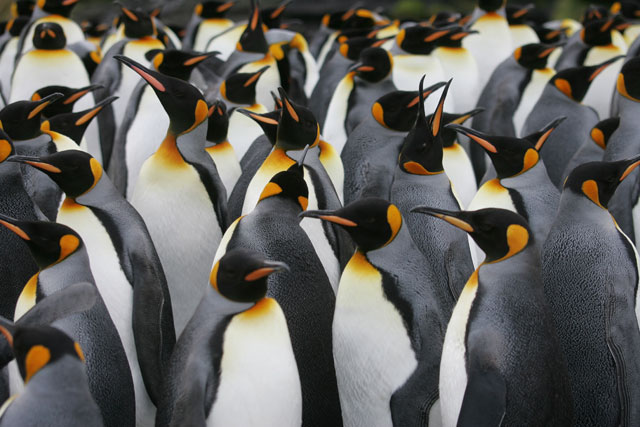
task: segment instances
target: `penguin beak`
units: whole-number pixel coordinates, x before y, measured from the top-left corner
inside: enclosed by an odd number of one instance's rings
[[[452,79],[450,79],[446,84],[441,95],[438,105],[434,114],[431,120],[431,130],[434,137],[439,134],[442,124],[442,119],[444,112],[444,105],[446,98]]]
[[[370,72],[375,70],[375,66],[366,65],[361,62],[358,62],[349,67],[348,72]]]
[[[34,102],[35,106],[29,113],[27,119],[30,120],[32,119],[42,112],[46,107],[59,99],[65,96],[61,93],[56,92],[38,101]]]
[[[141,76],[145,81],[151,85],[154,90],[161,92],[166,92],[165,85],[162,83],[163,77],[160,73],[150,70],[137,62],[125,56],[121,55],[114,55],[114,58],[130,68]]]
[[[269,16],[270,19],[275,19],[281,15],[289,4],[294,0],[286,0],[280,4]]]
[[[281,109],[283,106],[282,100],[278,97],[276,93],[272,91],[270,91],[270,93],[274,101],[275,108],[277,109]]]
[[[551,134],[559,125],[561,123],[566,119],[566,116],[563,116],[556,119],[547,125],[540,131],[541,135],[535,143],[535,149],[539,152],[543,145],[547,140]]]
[[[451,129],[468,137],[480,145],[482,148],[491,153],[497,153],[497,148],[487,140],[488,136],[482,133],[472,129],[462,126],[458,124],[451,123],[446,125],[445,128]]]
[[[596,67],[589,77],[588,81],[593,81],[596,77],[610,65],[619,60],[625,57],[625,55],[618,55],[608,60],[603,62],[595,67]]]
[[[16,155],[8,158],[7,157],[7,161],[22,163],[35,167],[45,172],[52,173],[61,173],[62,170],[48,163],[44,162],[38,157],[33,157]]]
[[[68,105],[74,103],[79,99],[88,93],[98,89],[104,88],[104,86],[103,85],[95,84],[97,85],[92,85],[82,88],[79,89],[65,100],[64,99],[63,104]]]
[[[640,166],[640,156],[638,156],[630,160],[627,166],[623,172],[619,180],[621,183],[639,164]]]
[[[466,232],[471,233],[475,231],[472,226],[472,225],[460,218],[461,212],[450,211],[424,206],[420,206],[412,209],[411,212],[414,213],[421,213],[430,215],[443,220],[461,229]]]
[[[233,1],[229,1],[225,3],[224,3],[216,8],[217,13],[221,13],[231,8],[234,4],[234,2]]]
[[[348,219],[339,216],[335,214],[335,211],[323,210],[311,210],[301,212],[298,216],[303,218],[304,217],[317,218],[326,221],[334,223],[346,227],[357,227],[358,224]]]
[[[265,277],[276,272],[285,271],[291,271],[288,265],[282,262],[275,261],[271,261],[267,260],[262,262],[262,267],[259,268],[247,274],[244,278],[244,280],[249,282],[257,280]]]
[[[213,57],[219,54],[221,52],[217,51],[212,51],[202,54],[203,55],[194,56],[184,62],[183,65],[188,67],[189,66],[193,66],[211,57]]]
[[[22,239],[26,241],[31,240],[30,236],[20,227],[20,221],[16,219],[0,214],[0,224],[15,234]]]
[[[422,92],[422,97],[423,101],[425,99],[438,89],[446,85],[446,82],[439,82],[429,87]],[[407,108],[411,108],[412,107],[420,101],[419,96],[416,96],[412,101],[407,104]]]
[[[287,95],[285,91],[281,86],[278,89],[280,97],[282,101],[283,105],[283,114],[288,114],[294,121],[299,122],[300,120],[298,115],[293,105]]]
[[[479,107],[461,115],[457,118],[451,121],[450,123],[453,124],[460,124],[460,125],[466,121],[470,118],[484,111],[485,109],[481,107]]]
[[[270,66],[268,65],[261,68],[254,73],[243,85],[244,87],[248,87],[252,85],[257,84],[257,82],[260,77]]]
[[[242,109],[237,109],[236,111],[248,117],[257,122],[269,125],[277,126],[279,122],[275,119],[268,117],[264,115],[252,112],[248,110]]]
[[[83,111],[84,114],[79,118],[75,121],[75,126],[81,126],[87,123],[93,119],[96,115],[100,113],[105,106],[109,105],[115,101],[119,96],[112,96],[105,99],[96,105],[91,109]]]
[[[15,324],[4,318],[0,316],[0,332],[5,338],[12,349],[13,349],[13,335],[15,334],[16,328]]]

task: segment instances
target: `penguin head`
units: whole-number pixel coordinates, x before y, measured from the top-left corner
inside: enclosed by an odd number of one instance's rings
[[[450,26],[450,25],[454,24],[461,18],[461,14],[457,12],[449,11],[441,11],[434,14],[429,18],[428,23],[430,25],[437,28]]]
[[[394,240],[400,230],[403,221],[401,213],[396,206],[383,199],[370,197],[372,198],[363,198],[353,202],[342,208],[332,211],[303,211],[300,216],[305,217],[318,218],[341,226],[347,231],[360,251],[366,252],[382,248]]]
[[[359,61],[350,68],[350,70],[355,72],[357,76],[369,82],[374,83],[381,81],[390,75],[392,70],[393,62],[392,56],[387,50],[377,47],[370,47],[364,49],[360,54]]]
[[[55,93],[36,101],[18,101],[10,104],[0,111],[0,128],[14,140],[23,140],[35,138],[40,135],[40,117],[41,113],[46,107],[62,98],[63,94]]]
[[[622,67],[620,73],[618,74],[616,88],[617,92],[626,98],[636,102],[640,102],[640,80],[639,76],[640,68],[640,57],[634,57],[626,62]]]
[[[462,124],[472,117],[484,111],[484,108],[477,108],[464,113],[443,113],[441,121],[440,138],[442,142],[443,148],[451,147],[457,140],[457,132],[453,129],[447,127],[448,124]],[[427,116],[427,120],[432,121],[432,115]]]
[[[219,89],[220,94],[227,100],[235,104],[246,105],[252,106],[256,104],[256,87],[259,79],[270,66],[267,65],[254,72],[250,73],[235,73],[228,77],[221,85]]]
[[[40,9],[49,14],[58,15],[69,18],[71,12],[75,5],[79,0],[37,0],[36,4]]]
[[[413,128],[406,136],[399,156],[399,168],[406,173],[417,175],[433,175],[440,174],[444,172],[442,161],[443,153],[443,146],[441,138],[441,131],[443,124],[444,104],[451,81],[450,79],[444,88],[436,110],[429,120],[425,117],[423,99],[419,99],[418,117]],[[423,91],[424,75],[420,81],[419,94]]]
[[[571,172],[564,183],[564,191],[570,190],[576,194],[585,196],[595,204],[603,209],[607,209],[608,203],[618,186],[640,163],[640,156],[634,158],[625,160],[610,162],[591,162],[580,165]]]
[[[75,104],[78,100],[88,93],[103,87],[100,85],[92,85],[80,88],[71,88],[64,86],[48,86],[37,90],[31,97],[31,101],[39,101],[53,94],[57,93],[62,95],[57,102],[53,102],[47,105],[41,112],[42,117],[49,118],[59,114],[68,113],[72,112]]]
[[[226,1],[226,2],[214,0],[207,0],[195,6],[195,14],[204,19],[208,19],[223,18],[226,14],[234,5],[234,1]]]
[[[602,20],[607,19],[610,15],[610,13],[605,6],[590,5],[584,10],[581,22],[584,26],[593,21]]]
[[[288,170],[280,172],[273,176],[260,195],[259,201],[272,197],[280,197],[291,201],[297,205],[301,211],[305,211],[308,205],[308,187],[304,180],[302,162],[290,166]]]
[[[220,294],[231,301],[247,303],[257,302],[266,296],[267,289],[267,279],[269,275],[282,271],[288,271],[289,267],[285,263],[267,260],[263,255],[253,250],[242,248],[236,248],[227,252],[214,266],[210,275],[210,285]]]
[[[635,20],[640,19],[640,5],[633,1],[618,1],[613,3],[610,9],[610,12],[616,14],[621,14],[625,19]]]
[[[15,155],[15,149],[13,143],[8,135],[0,128],[0,165],[7,160],[10,156]]]
[[[611,31],[614,27],[615,19],[612,17],[608,18],[598,19],[587,22],[581,30],[580,35],[581,38],[584,43],[590,46],[606,46],[611,44],[612,40]]]
[[[80,23],[81,28],[87,39],[94,39],[101,40],[104,35],[109,31],[110,25],[106,23],[99,20],[85,20]]]
[[[547,67],[547,61],[550,55],[558,46],[539,43],[533,43],[525,45],[516,48],[513,54],[515,60],[523,67],[530,70],[537,69],[543,69]]]
[[[507,20],[509,25],[526,25],[528,21],[530,12],[534,9],[534,4],[529,4],[524,6],[518,5],[506,5],[505,11]]]
[[[82,111],[59,114],[48,119],[42,122],[40,128],[43,133],[55,132],[64,135],[73,140],[76,144],[80,145],[85,132],[92,120],[108,105],[114,102],[119,97],[113,96],[105,99],[91,108]]]
[[[389,22],[380,19],[371,11],[367,9],[357,7],[353,7],[345,12],[339,12],[340,15],[339,20],[340,20],[339,29],[343,30],[354,29],[371,29],[377,24],[383,24]]]
[[[590,133],[590,137],[595,144],[604,150],[606,149],[606,146],[609,139],[618,127],[620,122],[620,117],[611,117],[596,124],[592,129]]]
[[[27,245],[40,270],[44,269],[55,264],[59,263],[78,250],[83,244],[80,236],[72,229],[62,224],[46,221],[23,221],[0,214],[0,225],[8,229],[22,239]]]
[[[33,44],[36,49],[53,50],[64,49],[66,45],[66,37],[62,28],[60,25],[54,22],[45,22],[37,25],[33,35]]]
[[[21,17],[25,17],[30,18],[35,8],[35,4],[34,0],[18,0],[11,3],[11,14],[14,18]]]
[[[359,60],[362,52],[366,49],[372,47],[380,47],[386,40],[383,39],[379,40],[372,37],[358,36],[347,39],[344,39],[340,42],[339,53],[344,57],[353,61]]]
[[[468,29],[462,26],[458,25],[451,25],[444,27],[436,27],[443,31],[448,31],[443,36],[438,38],[438,47],[445,47],[458,48],[462,47],[462,42],[464,38],[470,35],[474,34],[478,34],[478,31]]]
[[[278,5],[278,6],[266,8],[262,10],[261,14],[262,22],[270,29],[277,28],[281,28],[281,19],[284,12],[287,7],[293,0],[285,0]]]
[[[415,91],[394,91],[380,97],[376,101],[372,106],[372,115],[377,122],[384,127],[398,131],[408,131],[413,127],[421,99],[425,99],[436,90],[446,85],[446,82],[439,82],[425,89],[422,93]]]
[[[5,326],[0,326],[0,331],[12,348],[19,370],[26,384],[40,371],[64,357],[69,356],[84,363],[84,355],[79,343],[75,342],[66,334],[60,330],[49,326],[40,325],[31,327],[23,326],[16,326],[10,329]]]
[[[127,38],[136,39],[140,39],[146,37],[152,37],[157,35],[157,31],[154,20],[150,13],[148,13],[139,9],[130,9],[116,2],[116,4],[119,4],[121,9],[121,13],[119,18],[120,22],[124,27],[124,33]]]
[[[478,7],[482,10],[488,12],[495,12],[502,8],[506,6],[506,0],[478,0]]]
[[[113,57],[123,63],[141,76],[153,89],[169,117],[170,121],[169,131],[175,135],[181,135],[191,131],[208,118],[208,107],[201,93],[196,87],[189,83],[176,78],[164,75],[156,71],[150,70],[137,62],[120,54]]]
[[[313,113],[307,108],[299,105],[290,100],[284,89],[279,88],[279,93],[282,100],[283,106],[280,110],[279,124],[277,128],[276,146],[284,150],[299,150],[304,149],[307,145],[312,148],[319,144],[320,136],[320,127]]]
[[[276,144],[279,121],[281,113],[280,109],[273,111],[261,114],[239,108],[237,111],[254,120],[262,129],[267,138],[272,145]]]
[[[566,118],[562,117],[548,124],[544,129],[526,138],[519,138],[503,136],[491,136],[478,131],[455,124],[446,125],[448,127],[466,136],[482,147],[489,156],[496,170],[497,176],[500,179],[517,176],[529,170],[537,164],[540,158],[539,151],[555,128]]]
[[[486,256],[484,263],[492,263],[505,260],[517,254],[532,244],[534,240],[527,222],[523,217],[516,213],[508,210],[491,208],[474,211],[450,211],[424,206],[419,206],[411,210],[411,212],[427,214],[443,220],[467,232],[481,249],[485,252]]]
[[[174,49],[168,49],[164,50],[156,49],[152,49],[145,54],[146,59],[152,63],[155,69],[162,74],[177,78],[185,81],[189,80],[192,70],[199,64],[209,58],[218,54],[218,52],[198,53],[192,53]]]
[[[32,166],[45,173],[60,187],[67,197],[74,199],[86,193],[94,188],[103,175],[103,169],[99,162],[89,154],[83,151],[77,150],[66,150],[46,156],[38,157],[16,156],[11,157],[10,161],[20,162]]]
[[[227,136],[229,124],[229,116],[227,112],[227,108],[224,102],[220,100],[216,100],[209,108],[207,136],[207,141],[212,142],[216,144],[224,142],[227,140]]]
[[[343,18],[346,12],[343,10],[335,12],[324,14],[321,20],[321,25],[326,28],[334,30],[339,30],[342,26],[344,21]]]
[[[449,33],[448,29],[437,28],[428,26],[418,25],[414,25],[403,29],[396,35],[396,42],[399,47],[406,52],[417,55],[428,55],[436,48],[440,46],[440,40],[446,37]]]
[[[549,83],[569,98],[577,102],[581,102],[592,82],[596,77],[610,65],[624,56],[617,56],[599,64],[591,66],[583,66],[565,69],[559,71],[550,79]]]
[[[236,45],[236,50],[244,52],[250,52],[267,54],[268,50],[268,45],[264,33],[266,27],[263,26],[259,5],[257,0],[251,0],[251,8],[247,25]]]
[[[541,25],[540,26],[536,25],[533,28],[541,42],[549,44],[558,43],[565,43],[567,39],[567,31],[571,28],[567,27],[553,28],[548,28]]]
[[[30,16],[18,16],[6,22],[5,27],[5,32],[9,33],[11,37],[17,37],[21,34],[22,30],[26,27],[30,20]]]

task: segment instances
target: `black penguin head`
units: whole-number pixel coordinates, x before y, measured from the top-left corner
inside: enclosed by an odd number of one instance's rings
[[[340,225],[348,232],[360,251],[366,252],[382,248],[394,240],[402,225],[403,220],[400,212],[396,206],[385,200],[371,197],[357,200],[344,207],[334,211],[304,211],[299,216],[317,218]]]
[[[447,33],[442,36],[438,38],[438,46],[443,47],[458,48],[462,47],[462,42],[464,38],[470,35],[479,33],[477,31],[468,29],[468,28],[458,25],[450,25],[445,27],[436,27],[443,31],[447,30]]]
[[[248,105],[250,106],[256,104],[256,87],[259,79],[270,66],[267,65],[252,73],[235,73],[228,77],[221,85],[219,89],[220,94],[227,100],[235,104]]]
[[[168,49],[164,50],[154,49],[147,52],[145,56],[153,65],[155,69],[162,74],[180,79],[185,81],[189,80],[192,70],[200,63],[209,58],[218,54],[218,52],[198,53],[192,53],[174,49]]]
[[[440,45],[440,41],[449,34],[449,30],[445,29],[419,25],[415,25],[402,29],[396,36],[396,44],[403,50],[412,54],[423,55],[427,55]]]
[[[208,0],[203,2],[196,5],[194,13],[199,16],[203,19],[208,19],[223,18],[226,14],[230,8],[234,7],[234,1],[226,1],[226,2],[214,0]]]
[[[0,128],[0,165],[8,159],[11,156],[15,154],[15,149],[13,143],[8,135]]]
[[[288,271],[288,266],[281,262],[266,260],[263,255],[255,251],[243,248],[237,248],[229,251],[215,264],[210,275],[210,284],[215,290],[227,299],[237,302],[251,303],[257,302],[266,296],[267,289],[267,279],[269,275],[283,270]]]
[[[418,117],[413,128],[406,136],[399,156],[399,167],[406,173],[417,175],[433,175],[445,172],[442,165],[443,149],[441,137],[442,122],[444,111],[444,104],[451,81],[450,79],[444,88],[436,110],[428,122],[425,116],[423,99],[420,97],[418,112]],[[419,92],[423,91],[424,75],[420,81]]]
[[[590,136],[594,143],[604,150],[605,150],[610,137],[615,131],[618,127],[620,122],[620,117],[612,117],[599,122],[595,125],[590,132]]]
[[[518,5],[506,5],[505,11],[507,20],[509,25],[526,25],[529,19],[529,13],[534,9],[534,5],[529,4],[524,6]]]
[[[523,67],[530,70],[539,69],[543,69],[547,67],[547,61],[550,55],[558,46],[549,45],[540,43],[532,43],[516,48],[513,54],[515,60]]]
[[[451,147],[457,140],[457,132],[453,129],[447,127],[448,124],[462,124],[472,117],[485,110],[482,108],[477,108],[464,113],[443,113],[441,121],[440,137],[442,142],[443,148]],[[432,115],[427,116],[427,120],[432,120]]]
[[[337,29],[345,30],[352,29],[364,29],[366,28],[371,29],[377,24],[385,24],[387,21],[377,19],[373,12],[367,9],[354,7],[344,12],[337,12],[340,14],[339,19],[339,26]]]
[[[262,21],[269,29],[281,27],[281,19],[284,12],[287,7],[293,0],[285,0],[278,5],[278,6],[266,8],[262,10],[261,15]]]
[[[75,342],[66,334],[58,329],[48,326],[35,326],[31,327],[21,326],[14,326],[11,331],[6,326],[0,326],[0,331],[12,348],[19,369],[25,383],[25,385],[41,370],[67,355],[84,363],[84,356],[79,343]]]
[[[121,9],[120,22],[124,27],[124,33],[127,38],[136,39],[140,39],[146,37],[153,37],[157,35],[157,31],[153,17],[151,14],[139,9],[130,9],[120,4]]]
[[[539,151],[550,135],[553,131],[565,118],[563,117],[553,121],[542,130],[528,137],[520,138],[501,136],[491,136],[478,131],[455,124],[446,125],[447,127],[465,135],[473,141],[481,146],[489,156],[496,170],[498,179],[502,179],[519,175],[529,170],[537,164],[540,158]]]
[[[450,25],[454,24],[461,18],[461,14],[457,12],[449,11],[441,11],[434,14],[429,18],[428,23],[430,25],[437,28],[450,26]]]
[[[640,19],[640,6],[637,2],[631,1],[619,1],[613,3],[610,9],[611,13],[620,14],[626,19],[635,20]]]
[[[11,15],[14,17],[25,17],[30,18],[35,7],[35,0],[16,0],[11,5]]]
[[[319,142],[320,136],[320,127],[313,113],[307,108],[294,103],[289,98],[284,89],[279,88],[279,92],[283,103],[283,107],[280,111],[280,115],[279,124],[277,129],[276,146],[284,150],[299,150],[304,149],[307,145],[312,148],[316,146]]]
[[[371,47],[363,50],[360,55],[359,61],[349,69],[355,72],[357,76],[369,82],[374,83],[381,81],[391,74],[393,63],[393,59],[389,52],[384,49],[377,47]]]
[[[602,6],[593,5],[589,5],[585,10],[583,14],[581,22],[584,26],[593,21],[603,20],[609,17],[610,15],[609,11],[606,7]]]
[[[534,26],[533,28],[541,42],[549,44],[558,43],[565,43],[568,38],[567,35],[567,31],[571,28],[567,27],[553,28],[549,28],[542,26]]]
[[[577,102],[581,102],[592,82],[596,77],[610,65],[624,56],[617,56],[599,64],[592,66],[583,66],[565,69],[557,72],[548,83],[554,85],[558,90],[571,99]]]
[[[267,138],[272,145],[275,145],[277,138],[278,127],[281,114],[280,109],[273,111],[261,114],[239,108],[237,111],[254,120],[262,129]]]
[[[85,20],[80,23],[81,28],[87,39],[96,39],[100,40],[107,32],[110,28],[110,24],[97,20]]]
[[[626,62],[622,67],[617,79],[616,89],[620,94],[626,98],[636,102],[640,102],[640,80],[639,76],[640,68],[640,57],[634,57]]]
[[[67,18],[70,16],[71,12],[75,5],[79,0],[38,0],[36,4],[40,9],[49,14],[56,15],[60,15]]]
[[[207,141],[212,142],[216,144],[224,142],[227,140],[227,136],[229,124],[229,117],[225,103],[220,100],[216,100],[209,108],[209,113],[207,135]]]
[[[421,93],[417,91],[393,91],[379,98],[372,106],[372,114],[375,120],[381,125],[387,128],[399,131],[408,131],[413,127],[419,106],[420,98],[425,99],[435,91],[446,84],[445,82],[439,82],[427,88]]]
[[[179,79],[164,75],[156,71],[150,70],[142,65],[131,59],[121,55],[116,55],[113,57],[123,63],[141,76],[153,89],[168,115],[170,120],[169,131],[174,135],[179,135],[187,133],[191,131],[208,118],[208,107],[200,91],[194,86],[189,83]]]
[[[411,212],[426,214],[439,218],[467,232],[485,253],[486,257],[484,263],[491,263],[505,260],[517,254],[533,243],[533,238],[528,223],[523,217],[516,213],[508,210],[492,208],[473,211],[448,211],[430,207],[421,206],[414,208]]]
[[[506,3],[506,0],[478,0],[478,7],[484,11],[489,12],[494,12],[504,7]]]
[[[259,201],[272,197],[278,197],[290,200],[300,207],[300,211],[306,210],[308,203],[308,188],[303,176],[303,169],[301,164],[294,164],[288,170],[280,172],[273,176],[270,181],[263,190],[260,196]]]
[[[595,204],[606,210],[608,203],[618,186],[640,163],[640,156],[631,159],[612,162],[591,162],[580,165],[571,172],[564,184],[564,191],[570,190],[577,194],[585,196]]]
[[[49,118],[59,114],[68,113],[72,112],[75,104],[78,100],[88,93],[102,87],[101,85],[92,85],[80,88],[71,88],[64,86],[48,86],[37,90],[31,97],[31,101],[39,101],[53,94],[57,93],[62,95],[57,102],[53,102],[47,105],[41,112],[42,117]]]
[[[257,0],[251,0],[251,8],[247,25],[240,38],[236,46],[236,49],[243,52],[253,52],[266,54],[268,51],[268,45],[264,34],[265,28],[263,25],[259,5]]]
[[[18,37],[29,22],[31,18],[28,16],[19,16],[8,21],[5,25],[5,32],[9,33],[13,37]]]
[[[371,37],[362,36],[352,37],[341,42],[339,47],[339,51],[342,56],[353,61],[357,61],[364,50],[371,47],[379,47],[387,40],[381,40]]]
[[[36,26],[33,37],[33,44],[36,49],[49,50],[55,50],[64,49],[66,45],[66,37],[62,28],[59,24],[52,22],[44,22]]]
[[[85,132],[91,121],[108,105],[115,101],[119,97],[113,96],[105,99],[91,108],[78,112],[65,113],[54,116],[47,120],[42,122],[40,128],[43,133],[55,132],[64,135],[73,140],[76,144],[80,145]]]
[[[612,41],[611,34],[615,21],[613,18],[606,18],[604,19],[599,19],[587,22],[579,34],[584,43],[590,46],[605,46],[611,44]]]
[[[45,108],[63,97],[61,93],[55,93],[36,101],[18,101],[10,104],[0,111],[0,128],[14,140],[23,140],[35,138],[40,135],[40,117],[41,113]]]
[[[82,241],[79,235],[72,229],[62,224],[46,221],[23,221],[0,214],[0,225],[8,229],[22,239],[27,245],[40,270],[44,269],[62,261],[75,252],[82,246]]]
[[[20,162],[34,167],[47,174],[62,190],[68,197],[74,199],[90,191],[98,182],[102,178],[103,170],[99,162],[88,153],[78,150],[66,150],[46,156],[40,157],[12,156],[9,161]]]

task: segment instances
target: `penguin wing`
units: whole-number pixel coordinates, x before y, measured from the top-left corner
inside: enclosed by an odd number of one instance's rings
[[[16,323],[22,326],[49,325],[57,320],[73,314],[91,309],[97,301],[99,293],[95,284],[87,282],[83,282],[70,285],[53,293],[41,300],[23,315]]]

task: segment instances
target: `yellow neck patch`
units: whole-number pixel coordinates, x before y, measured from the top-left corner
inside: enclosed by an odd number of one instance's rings
[[[430,172],[419,163],[412,161],[403,163],[403,167],[407,173],[418,175],[435,175],[443,173],[445,171]]]
[[[372,114],[375,120],[380,124],[385,127],[389,127],[385,124],[384,119],[384,114],[383,109],[380,103],[377,102],[373,104],[372,109]]]
[[[196,107],[194,112],[194,116],[195,116],[193,125],[185,131],[181,133],[182,135],[190,132],[193,130],[205,120],[208,118],[208,114],[209,110],[207,105],[205,101],[200,98],[197,102]]]
[[[37,286],[38,282],[39,272],[32,276],[29,280],[24,287],[22,291],[19,296],[14,313],[14,321],[17,321],[19,319],[36,304],[37,300]]]
[[[74,347],[77,354],[81,361],[85,362],[85,358],[83,352],[79,343],[78,342],[74,342]]]
[[[265,187],[262,192],[259,198],[259,202],[260,201],[269,197],[279,194],[283,192],[282,188],[277,184],[273,182],[269,182]]]
[[[95,158],[91,158],[90,162],[90,166],[92,174],[94,178],[94,181],[92,185],[84,194],[85,194],[93,189],[97,184],[102,176],[103,172],[102,166],[100,164]]]
[[[601,208],[606,209],[599,201],[599,197],[598,186],[595,180],[588,180],[583,183],[581,188],[583,192],[590,200]]]
[[[25,378],[25,384],[41,369],[48,363],[51,357],[49,349],[41,345],[35,345],[29,350],[25,359],[25,369],[26,373]]]
[[[592,139],[595,143],[597,145],[604,150],[605,149],[606,149],[604,133],[599,129],[594,127],[591,131],[590,135]]]
[[[394,240],[402,225],[402,215],[398,209],[395,205],[391,204],[388,208],[387,213],[387,221],[391,229],[391,235],[390,239],[386,242],[384,246],[388,245],[392,241]]]
[[[210,274],[210,276],[209,281],[212,287],[217,291],[218,291],[217,275],[219,267],[219,260],[214,266]]]
[[[78,247],[80,243],[79,239],[75,235],[68,234],[61,237],[59,242],[60,248],[60,255],[57,262],[59,262],[63,260],[75,251]]]
[[[537,164],[539,159],[539,154],[535,149],[531,148],[530,147],[525,154],[523,163],[523,167],[521,171],[518,175],[523,173],[529,170]]]
[[[276,301],[272,298],[265,297],[260,300],[254,305],[252,307],[236,316],[237,317],[244,321],[259,321],[262,317],[267,315],[274,310],[275,310],[278,305]]]
[[[636,102],[640,102],[640,100],[635,98],[629,94],[626,88],[624,76],[621,72],[618,76],[616,84],[617,91],[623,96],[626,98]]]
[[[523,250],[527,246],[529,239],[529,234],[527,230],[523,226],[516,224],[511,224],[507,229],[506,233],[506,237],[507,243],[509,249],[506,255],[496,260],[489,262],[494,263],[502,261],[507,259],[513,256]]]
[[[571,87],[570,83],[565,79],[559,78],[554,81],[554,83],[555,87],[567,96],[573,100]]]
[[[176,136],[169,132],[168,132],[164,140],[154,155],[160,160],[167,166],[173,168],[184,167],[186,164],[177,147]]]
[[[4,162],[11,153],[11,146],[8,140],[2,139],[0,139],[0,163]]]

